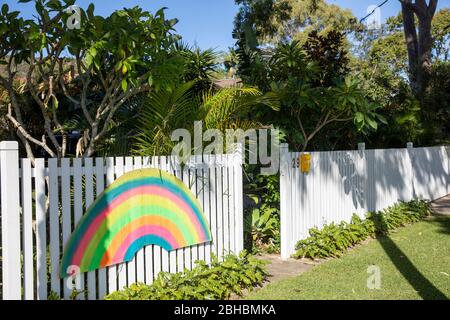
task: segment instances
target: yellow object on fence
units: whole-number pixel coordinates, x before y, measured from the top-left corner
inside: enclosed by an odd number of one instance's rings
[[[302,154],[300,157],[300,169],[302,173],[309,173],[311,168],[311,155],[309,154]]]

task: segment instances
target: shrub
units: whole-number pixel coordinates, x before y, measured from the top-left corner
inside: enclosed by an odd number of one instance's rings
[[[264,282],[268,275],[265,266],[266,262],[259,260],[243,251],[239,256],[230,254],[224,257],[224,259],[221,263],[214,255],[210,266],[203,261],[197,261],[195,268],[174,274],[163,272],[159,273],[153,284],[147,285],[140,283],[134,284],[122,290],[110,294],[105,297],[106,300],[201,300],[228,299],[232,294],[241,295],[245,289],[251,290]]]
[[[259,208],[253,208],[251,212],[246,213],[244,216],[244,229],[245,239],[252,241],[252,253],[258,253],[261,251],[272,253],[279,251],[279,245],[280,235],[279,231],[280,227],[279,210],[264,204]]]
[[[314,228],[309,230],[310,237],[304,240],[299,241],[296,245],[296,253],[292,256],[295,258],[309,258],[314,259],[319,258],[338,257],[344,253],[347,249],[371,237],[387,234],[391,231],[410,223],[417,222],[430,215],[430,208],[428,202],[415,200],[407,203],[401,202],[379,212],[372,212],[367,214],[364,220],[355,214],[352,218],[350,223],[342,222],[339,224],[332,223],[324,226],[321,230]]]

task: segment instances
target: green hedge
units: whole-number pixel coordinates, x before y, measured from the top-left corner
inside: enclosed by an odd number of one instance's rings
[[[139,284],[134,284],[122,290],[110,294],[105,297],[106,300],[200,300],[227,299],[233,294],[242,295],[244,289],[251,290],[255,287],[260,286],[266,279],[268,275],[265,266],[266,262],[259,260],[243,251],[239,256],[228,254],[221,263],[214,255],[211,264],[207,265],[204,261],[197,261],[194,269],[174,274],[161,272],[151,285]]]
[[[324,226],[321,230],[314,228],[309,230],[310,237],[304,240],[299,241],[296,245],[296,253],[292,256],[295,258],[307,258],[314,259],[319,258],[338,257],[344,253],[349,248],[369,238],[387,234],[391,231],[407,224],[419,221],[432,214],[428,202],[415,200],[410,202],[401,202],[379,212],[372,212],[367,214],[364,220],[354,214],[350,223],[342,222],[339,224],[332,223]]]

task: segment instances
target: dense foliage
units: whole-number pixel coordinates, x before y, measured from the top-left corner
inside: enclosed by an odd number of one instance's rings
[[[63,1],[35,0],[37,19],[25,20],[19,16],[20,12],[10,11],[8,5],[3,5],[0,15],[0,59],[5,69],[0,78],[0,86],[9,94],[2,103],[9,104],[5,114],[9,125],[17,135],[26,151],[28,157],[33,159],[39,147],[50,157],[64,157],[67,153],[70,130],[74,129],[83,132],[82,138],[77,141],[77,155],[93,156],[100,142],[116,124],[113,120],[118,110],[140,95],[146,92],[168,86],[172,80],[177,58],[173,48],[179,37],[173,33],[177,19],[167,20],[162,9],[153,14],[138,7],[114,11],[109,17],[95,16],[93,3],[81,12],[80,29],[70,29],[66,24],[70,17],[68,7],[74,4],[75,0]],[[29,122],[30,116],[24,117],[28,104],[34,104],[34,114],[42,132],[33,132]],[[15,70],[22,64],[26,65],[26,78],[20,78]]]
[[[324,226],[321,230],[314,228],[309,230],[310,237],[297,243],[296,248],[295,258],[309,258],[314,259],[319,258],[338,257],[350,248],[363,241],[371,237],[387,234],[396,229],[407,224],[420,221],[430,215],[430,208],[428,203],[424,201],[413,201],[406,203],[401,202],[379,212],[372,212],[367,214],[364,220],[355,214],[352,218],[350,223],[344,222],[337,224],[333,223]]]
[[[105,297],[106,300],[204,300],[227,299],[233,294],[242,296],[243,290],[251,290],[255,287],[260,286],[265,280],[268,274],[264,266],[264,262],[249,255],[244,251],[239,256],[233,255],[226,255],[221,263],[216,257],[212,257],[211,265],[207,265],[204,261],[197,261],[196,266],[191,270],[187,270],[174,274],[160,272],[152,285],[134,284],[128,287],[123,290],[112,293]]]
[[[347,77],[354,78],[363,97],[373,106],[377,106],[376,112],[385,122],[374,116],[368,127],[372,129],[363,131],[359,125],[354,126],[352,121],[331,123],[312,136],[307,148],[312,150],[353,149],[362,139],[371,148],[403,147],[411,140],[417,147],[447,143],[449,139],[447,103],[449,88],[445,77],[447,73],[450,43],[450,16],[448,8],[443,8],[435,13],[431,22],[431,33],[434,41],[431,50],[431,61],[430,76],[425,90],[419,95],[415,94],[411,83],[409,58],[405,38],[402,14],[390,18],[378,30],[370,30],[348,11],[321,0],[285,1],[236,1],[242,8],[235,20],[234,36],[236,40],[237,72],[245,82],[256,86],[264,92],[273,90],[273,83],[287,82],[271,72],[271,58],[277,55],[281,48],[290,48],[290,60],[295,64],[284,66],[288,71],[291,67],[302,66],[300,76],[287,73],[292,85],[287,88],[288,96],[295,98],[301,95],[297,87],[311,85],[311,81],[305,80],[305,75],[318,76],[307,65],[312,62],[331,71],[326,78],[332,83],[321,87],[314,83],[312,87],[318,90],[311,96],[305,95],[305,101],[300,102],[301,108],[308,109],[300,117],[303,126],[315,128],[318,122],[314,115],[315,111],[323,115],[325,105],[316,103],[323,88],[331,88],[340,80]],[[287,141],[298,149],[304,146],[304,136],[310,136],[309,132],[302,133],[297,116],[285,117],[286,109],[281,107],[279,114],[262,110],[258,115],[264,119],[263,123],[269,123],[286,130]],[[299,47],[306,51],[314,50],[304,58],[293,55],[293,47]],[[354,119],[362,124],[362,118],[359,113]],[[281,101],[290,107],[295,105],[291,101]],[[275,67],[283,67],[278,60]],[[331,98],[330,103],[337,103],[336,99]],[[381,130],[373,130],[375,126]]]

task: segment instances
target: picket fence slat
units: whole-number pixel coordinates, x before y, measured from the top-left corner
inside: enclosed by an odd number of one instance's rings
[[[228,172],[228,168],[222,168],[222,172],[223,186],[224,187],[222,195],[223,201],[223,241],[224,253],[228,253],[229,251],[229,205],[228,207],[229,201],[229,187]],[[224,156],[224,157],[228,163],[228,157]]]
[[[83,213],[83,202],[82,167],[82,159],[76,158],[78,159],[73,159],[73,165],[74,171],[73,180],[74,208],[73,223],[74,227],[78,224],[82,217]],[[77,297],[77,299],[84,300],[85,298],[85,274],[79,274],[73,281],[75,282],[76,286],[75,285],[76,290],[81,293]]]
[[[209,168],[205,168],[203,172],[203,181],[204,201],[204,205],[203,209],[206,217],[207,217],[208,221],[208,226],[211,231],[211,215],[210,196],[211,192],[210,187],[210,170]],[[206,263],[210,263],[211,261],[211,243],[209,242],[205,244],[205,259]],[[203,159],[205,162],[207,155],[203,155]]]
[[[59,187],[57,171],[58,166],[57,159],[49,159],[48,163],[49,169],[49,194],[54,195],[49,198],[49,207],[50,237],[49,242],[50,252],[51,284],[51,290],[59,295],[60,291],[59,263],[60,258],[59,219]]]
[[[70,159],[62,159],[61,162],[62,175],[61,180],[61,191],[62,213],[62,242],[63,248],[68,243],[72,231],[71,196],[71,186],[70,163]],[[63,295],[64,299],[69,299],[74,285],[71,278],[69,277],[63,280]]]
[[[217,201],[216,216],[217,230],[216,228],[217,253],[220,258],[223,254],[224,247],[223,246],[223,234],[222,236],[223,228],[223,194],[222,167],[216,167],[217,190],[216,197]],[[219,156],[219,161],[222,162],[222,155]]]
[[[23,171],[22,182],[22,193],[23,215],[22,219],[23,231],[22,235],[23,247],[24,281],[24,300],[34,300],[34,284],[33,275],[34,269],[33,246],[33,222],[32,201],[31,168],[31,163],[30,159],[21,159],[21,167]]]
[[[90,207],[94,200],[94,184],[93,177],[94,179],[93,173],[94,175],[93,166],[93,158],[86,158],[84,163],[85,171],[85,210]],[[96,271],[87,272],[87,296],[90,301],[96,299]]]
[[[45,189],[45,180],[44,171],[45,163],[43,159],[35,159],[35,191],[36,213],[36,241],[37,283],[38,299],[43,300],[47,299],[47,287],[48,283],[47,278],[47,246],[46,219],[45,208],[46,204]]]

